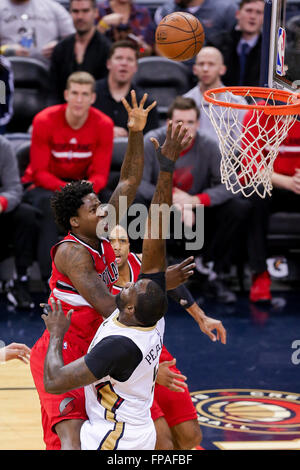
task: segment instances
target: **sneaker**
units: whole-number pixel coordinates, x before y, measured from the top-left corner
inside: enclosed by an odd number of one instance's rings
[[[201,293],[206,297],[215,299],[218,302],[226,304],[235,303],[237,300],[236,295],[226,287],[224,283],[218,279],[213,280],[206,280],[202,286]]]
[[[254,274],[252,278],[252,285],[250,291],[249,298],[251,302],[263,302],[270,301],[272,297],[270,290],[271,282],[270,275],[268,271],[264,271],[263,273],[258,274]]]
[[[30,295],[27,282],[22,282],[15,280],[16,281],[9,282],[6,286],[6,296],[8,300],[14,307],[22,309],[33,309],[35,305]]]

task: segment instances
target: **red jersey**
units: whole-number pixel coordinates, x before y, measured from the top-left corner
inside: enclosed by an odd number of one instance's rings
[[[300,122],[296,121],[294,125],[290,129],[287,136],[279,146],[279,151],[274,163],[274,172],[292,177],[295,173],[296,168],[300,168]],[[258,136],[258,126],[253,125],[251,128],[251,133],[246,134],[246,138],[243,143],[243,146],[248,146],[247,142],[253,142],[253,145],[249,147],[249,158],[250,158],[256,155],[256,149],[262,145],[262,140],[258,139],[257,143],[254,143],[255,140]],[[274,119],[266,114],[262,113],[259,119],[261,126],[265,127],[267,131],[271,130],[274,126]],[[252,117],[252,109],[245,114],[243,123],[245,127]],[[273,137],[276,128],[269,133]],[[257,168],[254,163],[253,169]],[[260,161],[260,157],[256,158]]]
[[[128,282],[133,282],[133,283],[137,282],[138,277],[140,272],[141,265],[141,261],[135,253],[130,252],[128,256],[127,262],[129,267],[130,273],[130,281]],[[117,285],[115,283],[112,287],[111,293],[116,296],[122,289],[123,288]]]
[[[64,243],[78,243],[84,246],[89,252],[92,258],[97,272],[110,291],[112,291],[113,284],[118,280],[118,269],[114,251],[109,241],[103,238],[99,239],[99,251],[94,249],[71,233],[69,233],[64,239],[53,247],[51,251],[52,265],[52,274],[50,280],[51,296],[61,301],[64,313],[71,309],[75,310],[72,315],[70,327],[67,334],[75,335],[85,341],[90,343],[103,320],[101,316],[80,294],[73,285],[70,279],[59,272],[54,263],[54,257],[58,246]]]
[[[34,118],[30,156],[30,163],[22,179],[23,183],[33,182],[37,186],[53,191],[65,186],[68,181],[86,179],[93,183],[93,189],[97,193],[106,186],[110,169],[113,146],[113,120],[99,110],[91,107],[87,119],[81,128],[73,129],[68,123],[65,116],[67,104],[47,107]]]

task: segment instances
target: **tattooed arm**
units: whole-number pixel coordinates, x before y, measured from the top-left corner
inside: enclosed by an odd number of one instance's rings
[[[169,223],[169,209],[172,203],[172,186],[174,166],[183,148],[191,143],[191,136],[187,137],[187,129],[182,129],[182,123],[179,123],[173,133],[172,130],[172,123],[170,120],[168,127],[165,141],[160,150],[158,140],[152,138],[151,141],[155,146],[160,165],[160,171],[154,195],[152,199],[147,221],[145,237],[143,243],[141,273],[148,274],[159,272],[164,272],[166,269],[166,252],[165,241],[167,234]]]
[[[109,316],[116,308],[115,297],[109,291],[95,269],[93,261],[91,256],[87,249],[81,245],[73,243],[63,243],[58,248],[55,255],[55,264],[57,268],[61,273],[69,278],[75,288],[86,301],[105,318]]]
[[[127,211],[127,209],[132,203],[135,197],[137,189],[141,182],[143,173],[144,161],[144,146],[143,131],[147,122],[148,113],[156,106],[156,100],[144,110],[144,105],[148,95],[144,95],[139,105],[137,104],[135,91],[131,90],[132,108],[128,103],[125,98],[121,99],[123,104],[128,113],[128,127],[129,131],[128,144],[121,170],[119,182],[115,190],[110,199],[108,204],[114,206],[117,217],[116,223],[118,224]],[[127,201],[126,205],[120,205],[120,196],[127,196]]]

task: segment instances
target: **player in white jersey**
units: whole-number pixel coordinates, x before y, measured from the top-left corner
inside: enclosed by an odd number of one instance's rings
[[[169,227],[163,226],[164,218],[159,216],[159,220],[153,220],[150,207],[147,226],[147,234],[143,241],[143,254],[141,272],[137,283],[128,283],[116,297],[117,310],[100,326],[86,356],[64,366],[62,354],[63,338],[69,326],[72,311],[65,316],[62,311],[60,303],[52,301],[52,311],[42,316],[50,333],[50,341],[44,367],[44,382],[46,393],[62,393],[75,388],[85,386],[88,419],[81,428],[81,441],[83,449],[132,450],[154,449],[156,437],[154,425],[151,419],[150,410],[153,399],[153,390],[163,341],[164,323],[163,317],[167,309],[165,278],[166,262],[165,241]],[[160,150],[157,140],[153,139],[160,165],[160,172],[151,205],[172,205],[172,181],[175,162],[178,158],[183,147],[190,143],[191,137],[187,136],[187,129],[182,129],[182,123],[178,124],[173,132],[170,121],[165,141]]]

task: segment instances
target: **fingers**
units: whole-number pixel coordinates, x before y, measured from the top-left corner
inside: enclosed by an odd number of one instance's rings
[[[154,146],[157,151],[160,145],[159,144],[159,143],[156,138],[151,137],[150,140]]]
[[[157,101],[155,101],[147,107],[145,111],[148,112],[149,112],[157,105]]]
[[[136,108],[137,107],[138,107],[137,103],[135,90],[131,90],[131,96],[132,106]],[[148,95],[145,93],[141,101],[142,102],[143,100],[145,101],[146,100]],[[146,98],[145,97],[145,96],[146,94]],[[144,99],[145,98],[146,99],[145,100]]]
[[[143,108],[146,101],[148,97],[148,94],[146,93],[145,92],[140,102],[139,107],[142,108]],[[134,92],[135,98],[135,105],[137,106],[136,96],[134,91],[133,89],[131,93]]]
[[[217,329],[217,330],[219,337],[221,340],[222,344],[226,344],[227,338],[227,334],[225,329],[222,324]]]
[[[127,98],[122,98],[121,100],[123,105],[125,108],[128,114],[132,111],[132,109],[126,99]]]

